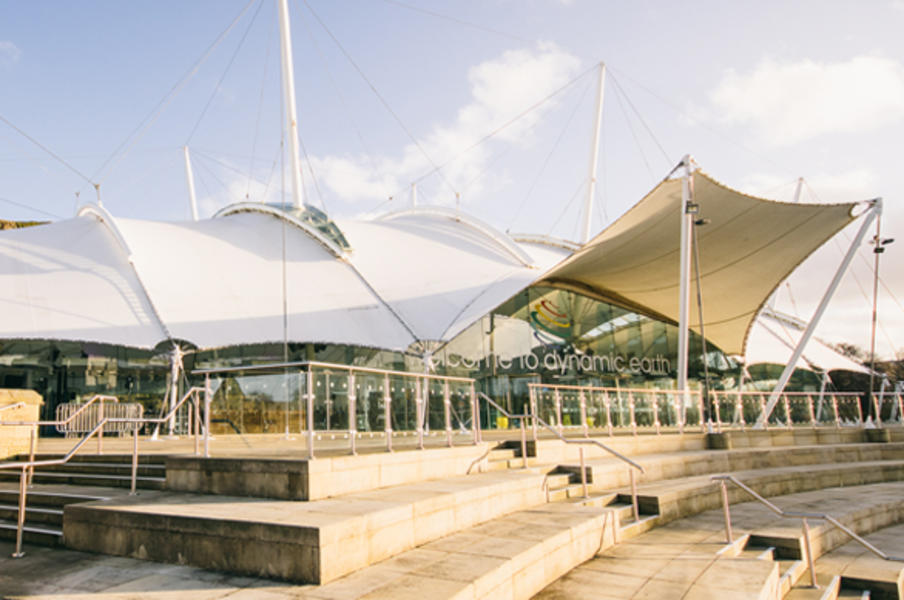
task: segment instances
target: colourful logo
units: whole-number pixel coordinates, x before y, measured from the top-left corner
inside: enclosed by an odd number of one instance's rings
[[[571,338],[572,334],[571,324],[568,320],[567,314],[563,313],[559,307],[550,301],[544,299],[532,304],[530,312],[530,324],[536,339],[546,346],[555,345]],[[556,337],[550,340],[550,335]]]

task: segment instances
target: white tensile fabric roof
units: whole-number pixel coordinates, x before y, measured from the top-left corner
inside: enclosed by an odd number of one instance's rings
[[[776,287],[810,254],[851,221],[854,204],[823,205],[782,203],[747,196],[724,186],[698,171],[693,174],[694,200],[699,206],[698,218],[706,218],[710,223],[697,227],[701,280],[704,302],[704,325],[706,337],[727,354],[743,354],[748,331],[757,314]],[[679,292],[680,214],[682,198],[682,180],[670,179],[662,182],[641,201],[577,252],[545,276],[544,283],[574,290],[673,323],[679,321]],[[699,322],[696,304],[692,299],[689,326],[698,330]]]
[[[168,339],[185,340],[201,348],[284,341],[324,342],[403,350],[420,341],[447,341],[484,314],[533,282],[540,274],[569,254],[564,250],[517,243],[477,221],[452,218],[442,211],[410,211],[379,222],[343,222],[341,226],[354,251],[338,256],[306,230],[274,211],[246,211],[197,222],[163,222],[115,218],[96,206],[73,219],[2,233],[0,244],[0,338],[88,341],[151,348]],[[286,325],[284,330],[283,281],[286,287]],[[285,279],[283,275],[283,238],[285,242]]]
[[[0,233],[0,338],[88,341],[150,349],[167,340],[185,340],[204,350],[242,344],[290,341],[346,344],[396,350],[429,351],[432,343],[448,341],[512,296],[535,282],[572,290],[668,321],[677,322],[680,180],[665,180],[633,208],[576,253],[553,244],[517,241],[481,222],[457,212],[434,208],[411,209],[368,221],[341,220],[337,224],[352,250],[344,251],[314,226],[266,205],[241,205],[199,222],[164,222],[115,218],[100,207],[87,207],[74,219]],[[772,290],[810,253],[850,221],[853,204],[831,205],[785,204],[752,198],[729,189],[698,173],[694,175],[695,199],[710,224],[698,230],[707,337],[727,354],[742,354],[749,326]],[[696,328],[696,310],[691,310],[691,327]]]
[[[792,353],[803,333],[804,327],[800,324],[769,311],[764,311],[756,320],[750,331],[745,361],[748,366],[759,363],[786,365],[791,358]],[[869,369],[834,350],[819,340],[812,338],[795,367],[817,371],[829,371],[840,370],[865,373],[869,373]]]

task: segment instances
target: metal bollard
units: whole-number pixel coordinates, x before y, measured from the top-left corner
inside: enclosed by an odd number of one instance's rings
[[[634,518],[635,522],[639,521],[639,506],[637,494],[636,480],[636,476],[633,468],[629,468],[630,482],[632,497],[632,501]]]
[[[580,446],[579,450],[581,475],[582,491],[584,499],[589,498],[587,483],[586,471],[584,453],[584,448]]]

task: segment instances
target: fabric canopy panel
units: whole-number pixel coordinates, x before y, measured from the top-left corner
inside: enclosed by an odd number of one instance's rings
[[[173,223],[120,219],[117,223],[134,254],[134,264],[171,335],[204,348],[266,342],[281,342],[286,334],[289,341],[323,342],[405,349],[415,340],[348,262],[336,258],[298,228],[269,214],[242,213],[203,221]],[[283,323],[283,238],[285,242],[286,332]]]
[[[151,348],[167,337],[150,304],[129,262],[127,253],[110,230],[94,216],[83,216],[65,221],[4,232],[0,240],[0,328],[3,338],[30,339],[49,339],[98,342],[145,348]]]
[[[773,364],[786,365],[791,358],[792,353],[803,333],[803,328],[789,320],[764,312],[755,321],[750,331],[745,357],[745,361],[748,366],[755,364]],[[859,363],[837,352],[819,340],[812,339],[808,344],[804,353],[795,366],[799,368],[817,371],[829,371],[840,370],[864,373],[869,373],[868,369]]]
[[[539,275],[568,255],[566,250],[521,247],[499,233],[499,241],[465,222],[427,209],[409,211],[373,222],[343,221],[339,223],[354,250],[350,260],[379,294],[421,341],[448,341],[472,323],[532,283]],[[506,248],[526,254],[537,266],[524,264]]]
[[[854,203],[826,205],[783,203],[751,197],[728,188],[698,171],[693,174],[694,200],[699,206],[698,218],[707,218],[708,224],[697,227],[701,287],[704,300],[705,337],[727,354],[743,354],[748,331],[759,310],[777,285],[789,275],[797,265],[832,236],[853,220]],[[544,283],[577,291],[673,323],[679,321],[679,291],[680,215],[682,199],[682,179],[664,181],[628,212],[543,278]],[[691,301],[689,327],[699,329],[699,321],[696,303]]]

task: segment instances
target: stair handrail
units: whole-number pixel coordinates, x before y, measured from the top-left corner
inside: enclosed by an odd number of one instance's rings
[[[520,423],[521,439],[522,468],[527,470],[528,464],[526,426],[525,419],[529,419],[531,415],[527,414],[515,414],[508,411],[493,400],[483,392],[476,392],[477,398],[483,398],[486,402],[490,404],[509,419],[518,419]],[[474,465],[486,458],[489,454],[489,447],[484,455],[474,461],[468,470],[468,474]]]
[[[568,439],[537,415],[533,414],[521,414],[513,415],[503,408],[482,391],[476,394],[495,407],[501,412],[510,418],[521,418],[522,434],[522,448],[526,448],[524,418],[533,419],[535,424],[540,424],[565,444],[588,445],[594,445],[629,465],[629,472],[633,512],[635,521],[639,521],[639,507],[635,471],[637,470],[642,474],[646,472],[641,465],[606,445],[594,439]],[[583,458],[583,448],[581,448],[581,476],[586,497],[586,473]],[[523,449],[523,456],[526,456]]]
[[[8,462],[0,462],[0,470],[11,469],[21,469],[17,529],[16,548],[12,558],[20,558],[24,556],[22,549],[22,540],[25,517],[25,507],[27,495],[27,483],[29,470],[38,467],[66,464],[93,436],[98,435],[98,439],[102,438],[103,430],[107,423],[136,423],[133,432],[132,465],[130,488],[130,495],[134,495],[136,491],[138,462],[138,431],[142,428],[136,425],[168,421],[185,402],[194,397],[195,416],[194,421],[195,454],[199,454],[199,401],[196,394],[207,390],[202,387],[191,387],[167,414],[160,417],[122,418],[102,417],[91,431],[86,434],[61,458]],[[0,422],[0,425],[29,425],[43,422]],[[98,395],[92,398],[91,402],[102,396]],[[77,414],[73,413],[67,421]]]
[[[777,516],[785,518],[800,518],[802,522],[802,528],[812,587],[817,587],[814,559],[811,552],[810,532],[807,519],[818,519],[827,521],[846,534],[852,539],[881,559],[891,561],[904,562],[904,557],[900,557],[889,555],[879,549],[848,527],[829,514],[816,512],[784,510],[776,505],[730,474],[713,475],[711,480],[720,482],[724,512],[727,544],[732,544],[733,540],[728,495],[725,483],[727,481],[732,483],[765,506]]]
[[[67,424],[93,404],[97,402],[103,403],[110,401],[117,403],[120,401],[115,396],[96,394],[83,404],[74,412],[70,416],[63,420],[58,420],[48,421],[44,420],[32,421],[0,421],[0,425],[11,426],[55,426]],[[1,411],[9,407],[0,408]]]

